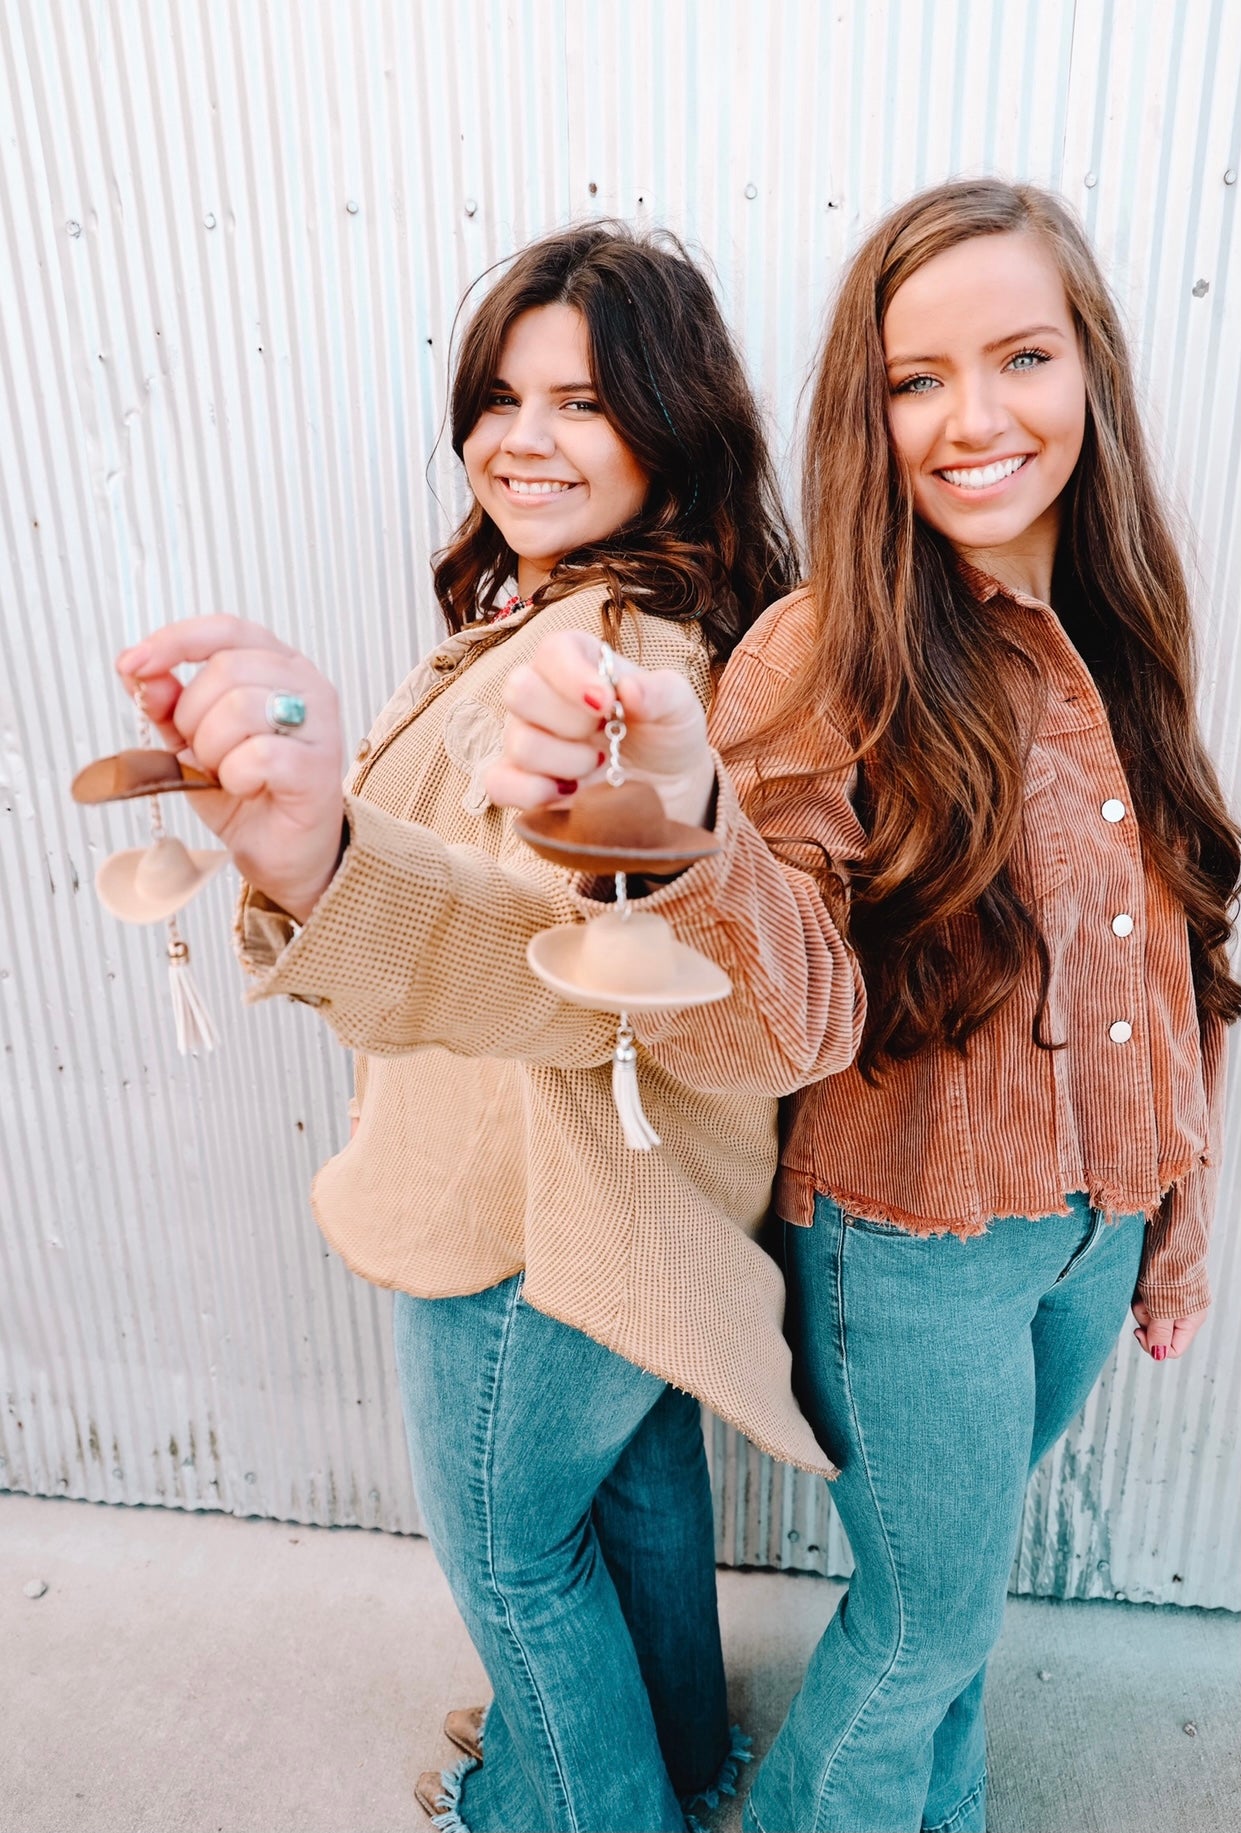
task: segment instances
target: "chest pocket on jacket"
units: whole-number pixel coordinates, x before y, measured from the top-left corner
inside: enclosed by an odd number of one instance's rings
[[[1044,747],[1035,744],[1030,751],[1025,775],[1023,821],[1016,861],[1019,888],[1027,888],[1037,898],[1048,894],[1066,881],[1071,871],[1068,838],[1060,800],[1056,793],[1056,768],[1053,755]]]
[[[482,780],[488,765],[500,756],[503,746],[503,725],[499,716],[476,700],[462,700],[452,708],[443,728],[443,745],[448,757],[466,776],[467,784],[462,799],[462,806],[467,814],[481,817],[492,805]]]

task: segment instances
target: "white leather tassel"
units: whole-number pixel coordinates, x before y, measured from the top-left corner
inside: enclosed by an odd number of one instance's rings
[[[660,1139],[648,1121],[642,1107],[637,1075],[637,1054],[627,1015],[621,1012],[617,1040],[613,1058],[612,1093],[627,1144],[635,1151],[646,1151],[661,1144]]]
[[[190,971],[188,946],[176,931],[175,924],[170,924],[168,955],[171,996],[176,1030],[177,1046],[180,1054],[187,1055],[198,1049],[209,1052],[215,1048],[216,1036],[201,994]]]

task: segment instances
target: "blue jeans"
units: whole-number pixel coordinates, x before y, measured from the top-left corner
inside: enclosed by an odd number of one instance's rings
[[[831,1489],[857,1566],[746,1804],[744,1825],[760,1833],[981,1833],[985,1826],[984,1663],[999,1636],[1029,1470],[1078,1413],[1114,1345],[1136,1283],[1144,1229],[1138,1216],[1109,1224],[1076,1195],[1067,1217],[997,1219],[985,1235],[923,1237],[846,1216],[835,1202],[819,1197],[811,1229],[787,1227],[788,1323],[803,1406],[821,1441],[842,1468]]]
[[[480,1294],[427,1301],[398,1293],[394,1313],[396,1357],[415,1485],[428,1536],[493,1686],[494,1700],[483,1731],[485,1764],[464,1775],[457,1823],[476,1833],[684,1833],[681,1797],[710,1788],[729,1752],[729,1733],[716,1600],[712,1506],[698,1402],[523,1301],[519,1276]]]

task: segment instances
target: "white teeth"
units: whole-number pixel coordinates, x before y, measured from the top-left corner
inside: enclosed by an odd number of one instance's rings
[[[572,484],[559,481],[539,481],[521,480],[510,477],[505,480],[510,490],[515,494],[528,495],[549,495],[558,494],[574,487]]]
[[[1000,461],[981,468],[961,469],[944,469],[939,473],[946,481],[959,488],[978,489],[990,486],[1013,474],[1027,462],[1027,457],[1021,456]]]

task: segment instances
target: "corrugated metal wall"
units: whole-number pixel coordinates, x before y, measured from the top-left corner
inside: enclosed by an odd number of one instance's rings
[[[172,1052],[158,939],[109,920],[89,890],[97,860],[136,831],[129,815],[75,811],[64,792],[72,764],[128,736],[108,657],[162,619],[226,607],[270,622],[341,681],[352,734],[435,631],[426,563],[461,497],[451,457],[437,449],[453,310],[468,281],[523,239],[574,215],[607,212],[674,226],[706,248],[786,444],[834,273],[863,226],[897,196],[954,172],[992,169],[1058,186],[1083,213],[1126,305],[1167,476],[1196,531],[1209,731],[1235,801],[1241,802],[1241,550],[1238,545],[1241,249],[1235,222],[1241,147],[1241,9],[1225,0],[1152,8],[1133,0],[911,0],[831,6],[808,0],[270,0],[1,0],[0,9],[0,1023],[3,1027],[0,1481],[13,1489],[405,1529],[416,1527],[388,1361],[386,1299],[348,1277],[323,1249],[304,1209],[309,1174],[343,1137],[347,1065],[326,1031],[301,1009],[241,1010],[226,938],[230,887],[218,880],[186,920],[225,1047],[197,1064]],[[1235,1605],[1228,1484],[1236,1440],[1239,1154],[1226,1167],[1215,1272],[1224,1303],[1187,1363],[1157,1371],[1125,1343],[1085,1415],[1033,1486],[1015,1581],[1029,1591]],[[848,1556],[822,1488],[769,1464],[720,1427],[712,1435],[723,1559],[841,1572]],[[1241,1080],[1234,1081],[1230,1132],[1241,1133]]]

